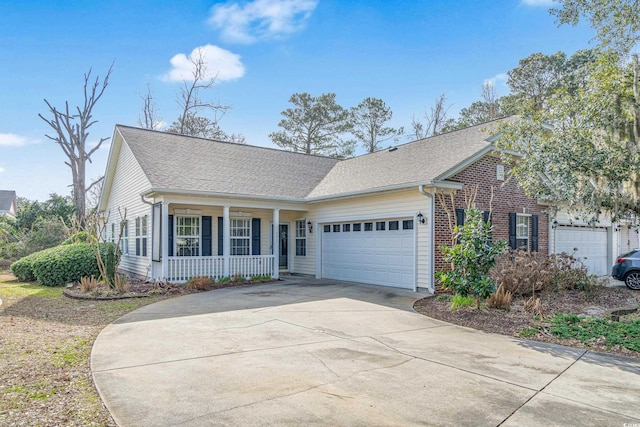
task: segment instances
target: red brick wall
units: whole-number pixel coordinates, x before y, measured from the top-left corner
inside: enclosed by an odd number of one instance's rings
[[[492,156],[485,156],[451,178],[468,185],[479,185],[476,201],[476,208],[483,210],[489,210],[491,202],[493,234],[493,240],[509,240],[509,212],[538,214],[538,251],[547,254],[548,246],[548,218],[542,206],[538,205],[535,200],[527,197],[515,179],[509,179],[509,169],[505,164],[505,181],[497,181],[496,176],[496,166],[501,163],[500,159]],[[449,269],[450,265],[444,261],[442,253],[438,248],[442,245],[449,245],[451,241],[451,234],[446,212],[436,197],[435,216],[435,243],[436,249],[435,270]],[[464,192],[460,190],[455,194],[455,208],[466,208],[464,198]],[[491,201],[491,189],[492,185],[494,187],[493,200]],[[449,201],[451,197],[447,195],[445,200]]]

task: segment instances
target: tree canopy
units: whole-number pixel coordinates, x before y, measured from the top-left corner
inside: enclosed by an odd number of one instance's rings
[[[368,97],[355,107],[351,109],[353,124],[351,132],[357,140],[369,154],[382,148],[379,146],[386,141],[397,137],[403,133],[403,128],[398,129],[386,126],[384,124],[392,119],[393,114],[390,107],[388,107],[382,99]]]
[[[315,97],[307,93],[294,93],[288,101],[293,104],[293,108],[288,108],[281,113],[284,118],[277,124],[282,130],[270,134],[269,138],[277,145],[286,150],[311,154],[339,157],[348,157],[353,154],[356,142],[349,140],[344,140],[343,135],[352,129],[352,125],[350,111],[337,104],[335,93],[328,93]]]
[[[530,102],[521,110],[522,120],[502,126],[502,137],[498,143],[501,147],[522,153],[524,160],[514,163],[514,172],[525,189],[531,196],[545,199],[553,205],[568,206],[588,220],[597,220],[600,214],[607,213],[614,219],[640,217],[640,96],[639,83],[640,69],[637,54],[631,53],[640,38],[640,4],[636,1],[559,0],[561,7],[550,12],[558,18],[558,24],[575,24],[582,18],[588,18],[597,33],[600,44],[597,49],[578,52],[568,59],[550,81],[542,103]]]

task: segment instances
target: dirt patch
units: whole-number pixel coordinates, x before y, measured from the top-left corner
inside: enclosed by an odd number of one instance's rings
[[[90,352],[95,339],[101,330],[110,323],[125,314],[148,304],[189,293],[183,286],[178,285],[132,282],[128,288],[129,293],[149,296],[145,298],[110,300],[84,300],[69,298],[63,294],[64,288],[45,287],[32,283],[18,283],[8,272],[0,271],[0,377],[0,426],[116,426],[100,399],[93,385],[90,368]],[[247,282],[214,284],[215,289],[233,286],[247,286]]]
[[[597,341],[588,346],[575,340],[561,339],[548,332],[546,320],[556,313],[569,313],[597,317],[605,317],[615,309],[638,306],[640,299],[640,292],[620,287],[608,287],[598,286],[589,292],[579,291],[565,291],[561,293],[556,293],[540,295],[543,311],[543,317],[536,317],[524,310],[524,300],[520,298],[513,298],[511,309],[507,311],[494,309],[465,307],[454,311],[450,309],[451,302],[442,301],[435,297],[427,297],[416,302],[413,307],[417,312],[433,318],[486,332],[521,337],[520,331],[529,328],[538,327],[538,332],[526,335],[527,339],[588,349],[601,352],[640,358],[640,353],[628,350],[619,346],[608,348],[601,342]],[[629,316],[625,319],[637,318],[637,314]]]

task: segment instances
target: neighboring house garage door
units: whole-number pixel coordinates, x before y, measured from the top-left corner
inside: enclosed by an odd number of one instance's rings
[[[599,228],[559,225],[555,231],[555,236],[556,240],[555,249],[556,253],[566,252],[573,255],[584,263],[591,274],[604,275],[609,274],[610,268],[608,258],[608,237],[606,228]]]
[[[322,224],[320,228],[321,236],[321,269],[322,277],[334,279],[413,289],[415,278],[415,250],[414,223],[412,219],[400,219],[386,220],[341,222]]]

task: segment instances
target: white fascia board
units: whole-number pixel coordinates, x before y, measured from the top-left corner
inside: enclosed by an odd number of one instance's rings
[[[155,198],[159,196],[170,196],[165,198],[171,203],[190,204],[208,204],[204,201],[196,201],[188,199],[193,197],[218,198],[228,200],[232,200],[255,201],[257,203],[245,203],[246,207],[250,207],[266,209],[273,209],[277,208],[291,210],[308,211],[307,203],[303,200],[292,198],[287,198],[267,196],[259,196],[240,194],[219,193],[193,190],[178,190],[153,188],[140,194],[141,196],[149,198]],[[180,195],[186,198],[180,200]],[[237,206],[237,203],[233,205]]]
[[[118,159],[124,139],[118,130],[117,125],[116,125],[111,139],[111,143],[109,151],[108,159],[104,175],[104,180],[98,206],[98,212],[103,213],[106,208],[106,204],[108,200],[113,182]]]
[[[316,197],[306,198],[305,201],[309,203],[315,203],[332,200],[351,198],[385,192],[411,188],[423,185],[427,186],[431,184],[431,181],[423,181],[417,182],[399,184],[362,190],[355,191]]]

